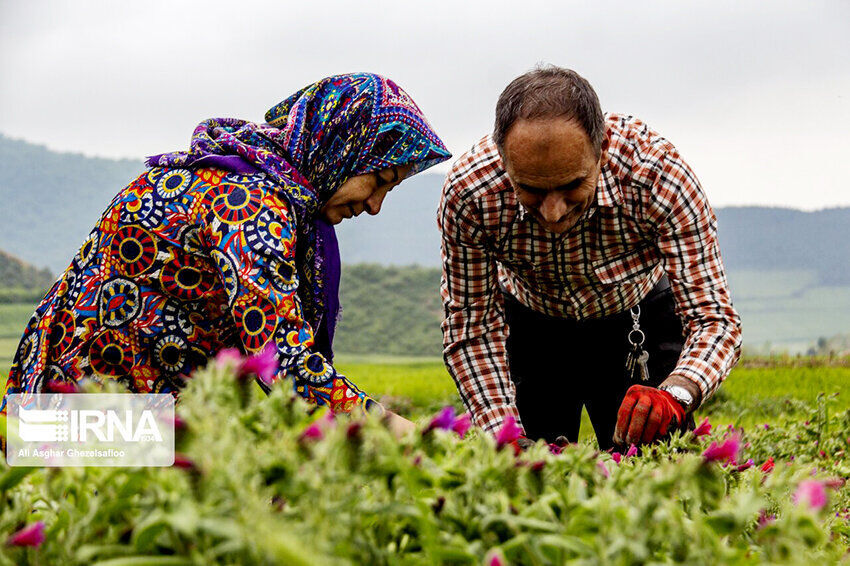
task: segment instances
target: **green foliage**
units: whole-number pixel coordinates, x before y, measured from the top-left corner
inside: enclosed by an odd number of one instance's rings
[[[846,487],[829,493],[830,505],[820,511],[792,503],[791,495],[817,464],[816,478],[831,478],[847,472],[838,458],[816,458],[806,449],[812,438],[794,436],[806,427],[797,421],[782,422],[782,439],[797,459],[778,461],[773,473],[706,462],[701,454],[709,442],[722,440],[723,431],[705,439],[679,435],[619,464],[585,444],[572,445],[555,457],[540,443],[516,458],[511,449],[497,450],[492,436],[472,432],[464,441],[449,432],[415,432],[397,441],[374,416],[329,417],[294,397],[289,383],[280,384],[266,398],[255,385],[237,381],[226,369],[212,367],[193,376],[177,407],[187,426],[177,439],[183,468],[74,468],[22,470],[0,467],[0,532],[8,533],[39,520],[45,522],[46,541],[38,549],[1,548],[0,564],[479,564],[494,551],[513,564],[633,564],[656,563],[711,564],[800,564],[845,562],[850,526],[843,515],[849,503]],[[822,443],[837,447],[850,436],[850,414],[831,415],[821,404],[810,417]],[[745,448],[740,460],[767,456],[778,433],[761,429],[744,433]],[[310,440],[301,433],[310,425],[321,427],[324,438]],[[777,515],[774,522],[759,526],[759,517],[766,513]]]
[[[340,294],[342,313],[334,346],[337,351],[354,354],[384,354],[418,356],[440,356],[442,352],[442,338],[440,327],[442,316],[442,306],[439,293],[440,273],[438,269],[415,267],[388,267],[372,264],[361,264],[343,268]]]

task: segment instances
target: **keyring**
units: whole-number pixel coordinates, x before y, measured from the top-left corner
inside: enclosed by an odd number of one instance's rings
[[[642,330],[638,329],[634,329],[629,332],[628,336],[628,340],[632,346],[639,346],[643,344],[645,340],[645,335]],[[632,337],[633,334],[639,334],[639,340],[633,340]]]

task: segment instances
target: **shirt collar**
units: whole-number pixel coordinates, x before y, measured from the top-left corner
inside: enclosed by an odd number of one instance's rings
[[[610,169],[607,164],[602,167],[597,185],[596,196],[594,205],[600,207],[607,207],[622,206],[623,202],[623,198],[618,177]]]

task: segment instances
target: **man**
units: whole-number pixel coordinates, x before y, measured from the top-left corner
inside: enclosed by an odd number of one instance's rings
[[[740,356],[740,319],[732,305],[716,237],[716,220],[697,179],[673,145],[635,117],[602,113],[596,94],[586,80],[571,70],[546,66],[517,77],[498,99],[494,132],[479,141],[455,163],[445,182],[438,218],[442,236],[445,361],[476,424],[489,431],[498,429],[506,417],[513,416],[530,438],[577,440],[582,406],[586,406],[601,448],[651,442],[693,420],[689,415],[716,391]]]

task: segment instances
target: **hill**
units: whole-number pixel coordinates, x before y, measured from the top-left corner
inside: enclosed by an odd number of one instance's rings
[[[0,209],[0,248],[36,265],[49,267],[55,274],[64,270],[112,197],[143,169],[142,161],[94,158],[72,153],[58,153],[41,146],[13,139],[0,135],[0,196],[4,205]]]
[[[51,286],[55,278],[50,269],[45,268],[39,269],[25,262],[20,259],[0,250],[0,289],[18,288],[33,289],[46,289]]]
[[[805,350],[820,337],[850,332],[850,246],[846,242],[850,220],[850,207],[809,212],[769,207],[716,208],[721,246],[735,302],[744,320],[745,344]],[[386,199],[382,214],[341,223],[338,230],[343,263],[347,266],[342,293],[355,298],[342,303],[346,312],[339,339],[351,352],[400,352],[400,342],[410,345],[411,352],[433,351],[433,321],[440,318],[432,303],[437,295],[440,238],[436,226],[436,212],[443,175],[424,173],[406,181]],[[141,160],[110,160],[50,151],[44,147],[0,136],[0,197],[5,205],[0,208],[0,247],[34,265],[47,266],[54,274],[63,270],[108,202],[125,184],[142,170]],[[399,320],[392,310],[419,313],[428,330],[416,330],[418,323],[410,319],[400,329],[364,319],[391,304],[393,309],[380,311],[382,320]],[[408,336],[429,337],[430,346],[413,346]],[[400,288],[410,288],[407,302],[395,301]],[[391,267],[407,265],[429,268],[407,272]],[[382,340],[377,350],[368,349],[378,340]],[[350,268],[366,262],[372,267]]]

